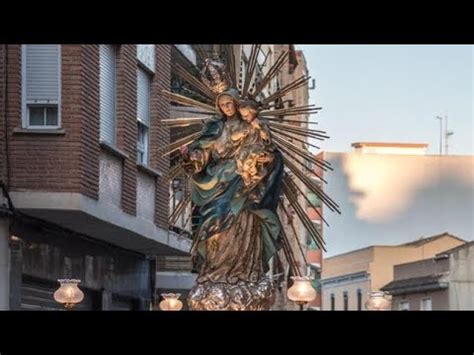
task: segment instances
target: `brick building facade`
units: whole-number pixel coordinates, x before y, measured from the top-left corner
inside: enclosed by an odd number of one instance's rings
[[[71,271],[67,260],[72,258],[72,278],[83,274],[97,262],[105,264],[94,270],[109,269],[110,277],[125,277],[128,291],[111,289],[117,296],[131,295],[142,302],[142,308],[150,302],[154,270],[151,255],[186,255],[190,242],[168,230],[167,221],[169,210],[169,183],[163,178],[168,171],[169,160],[158,153],[159,147],[169,142],[169,132],[160,124],[160,120],[169,116],[169,102],[161,97],[161,91],[170,87],[171,45],[0,45],[0,177],[15,209],[13,214],[6,201],[2,207],[3,231],[2,239],[8,239],[14,234],[21,243],[9,247],[13,260],[0,279],[4,284],[17,289],[17,300],[1,302],[1,308],[21,307],[21,281],[18,287],[18,279],[34,278],[39,283],[51,283]],[[55,256],[58,260],[51,269],[31,275],[14,269],[23,265],[18,255],[28,258],[28,244],[44,245],[44,259]],[[76,240],[84,255],[79,255],[67,246],[55,248],[56,238],[46,236],[48,228],[54,229],[56,235],[64,235]],[[88,282],[87,277],[82,284],[95,292],[107,292],[107,282],[98,280]],[[114,262],[120,264],[123,254],[133,254],[127,267],[113,269]],[[108,139],[103,139],[106,115],[112,128]],[[135,286],[146,291],[137,295],[133,290]],[[96,245],[100,252],[87,254]],[[102,309],[114,308],[103,301]]]

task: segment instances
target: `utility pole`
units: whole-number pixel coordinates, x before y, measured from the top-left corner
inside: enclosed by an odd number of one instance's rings
[[[442,127],[443,117],[439,116],[434,117],[440,121],[440,131],[439,135],[440,133],[439,140],[440,138],[439,147],[440,151],[439,153],[440,157],[442,154],[442,138],[443,134],[442,131]]]

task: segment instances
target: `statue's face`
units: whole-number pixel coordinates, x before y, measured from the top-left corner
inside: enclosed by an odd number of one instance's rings
[[[218,105],[220,109],[227,117],[231,117],[235,115],[236,111],[236,108],[235,103],[232,97],[227,95],[224,95],[220,97],[218,101]]]
[[[254,121],[252,120],[256,118],[256,113],[251,109],[247,107],[243,107],[239,109],[239,111],[243,120],[244,120],[248,122]]]

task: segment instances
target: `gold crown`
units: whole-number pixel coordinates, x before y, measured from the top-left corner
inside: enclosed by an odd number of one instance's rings
[[[201,71],[201,79],[204,84],[211,90],[218,95],[232,86],[232,82],[227,70],[226,66],[221,62],[215,59],[206,59],[203,67]]]

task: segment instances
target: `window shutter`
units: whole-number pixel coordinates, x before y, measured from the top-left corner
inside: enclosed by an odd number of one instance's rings
[[[150,98],[151,80],[149,75],[142,69],[138,68],[137,77],[137,116],[138,120],[144,124],[149,127],[150,125]]]
[[[116,51],[114,46],[110,45],[101,45],[100,48],[100,139],[113,144],[115,141],[115,132],[116,90]]]
[[[59,81],[60,59],[60,45],[26,45],[25,49],[26,87],[26,97],[27,103],[58,103],[59,99]]]

